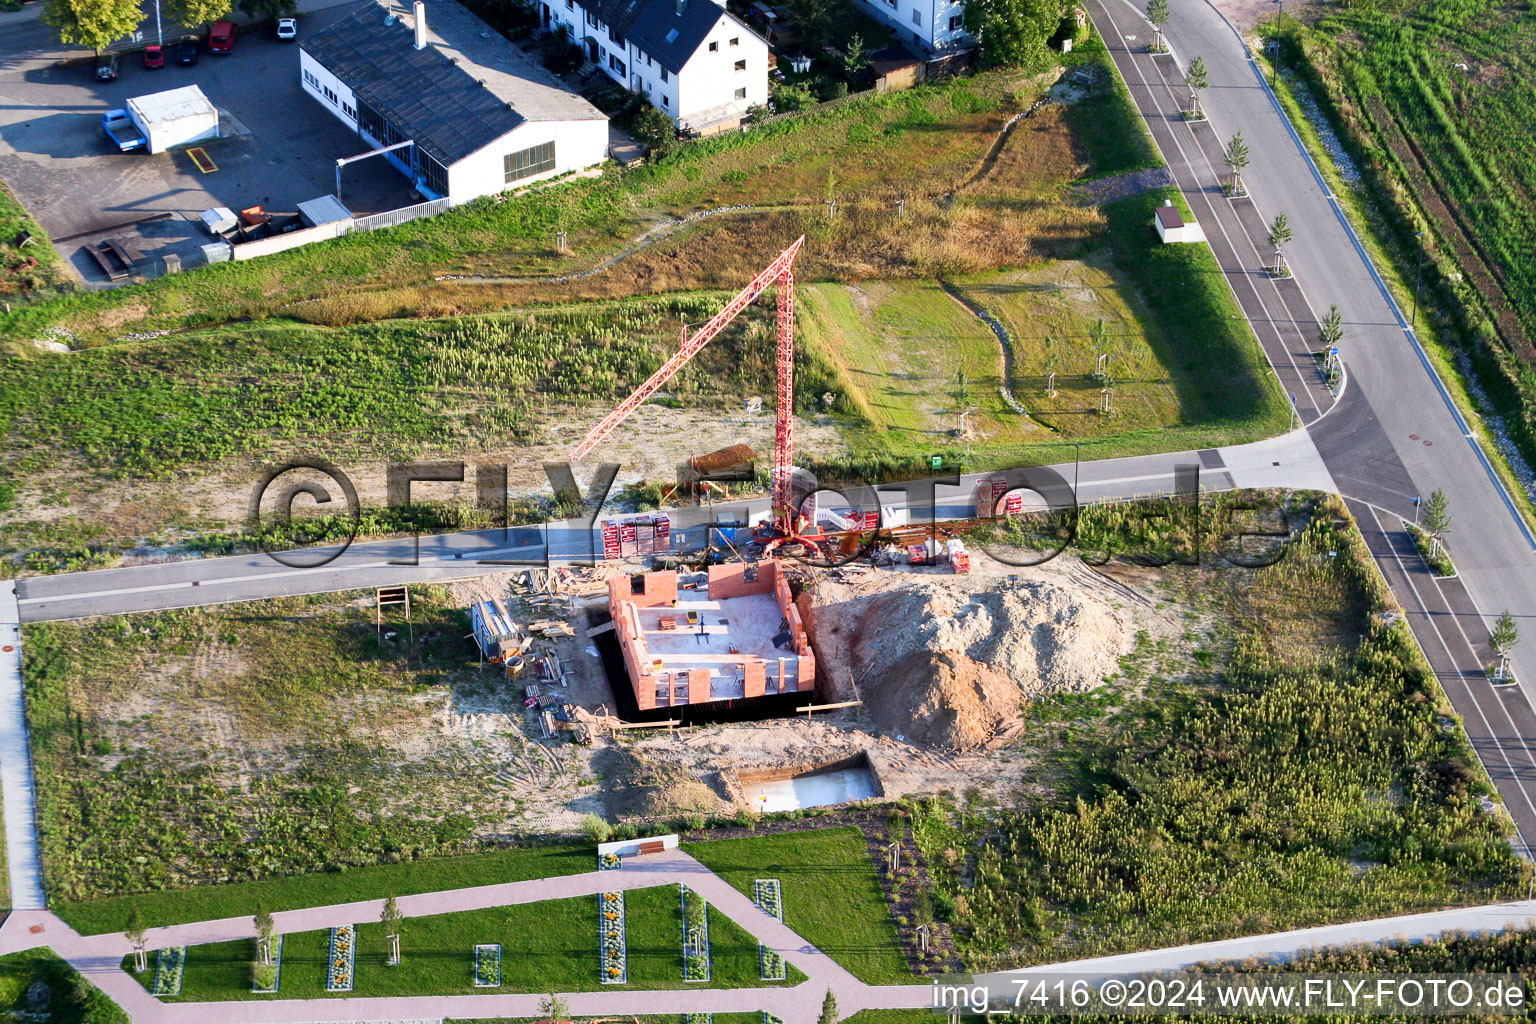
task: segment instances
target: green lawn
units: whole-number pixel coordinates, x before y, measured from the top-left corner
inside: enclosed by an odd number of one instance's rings
[[[862,833],[851,827],[686,844],[685,850],[750,897],[757,878],[779,878],[782,882],[785,924],[865,982],[873,984],[911,984],[913,979],[899,946],[895,925],[868,853]]]
[[[121,931],[132,907],[139,907],[151,927],[254,914],[258,899],[272,912],[348,902],[580,873],[596,869],[590,846],[540,846],[357,868],[252,882],[53,905],[52,910],[83,935]]]
[[[601,990],[598,959],[598,897],[593,896],[407,919],[402,930],[402,963],[387,966],[388,941],[382,923],[359,922],[355,985],[350,996],[436,995],[485,993],[473,986],[473,946],[483,943],[501,943],[503,992]],[[332,997],[324,988],[329,930],[285,935],[279,994],[251,994],[249,968],[254,955],[254,941],[242,940],[189,948],[180,1001],[254,1000]],[[681,914],[675,885],[627,892],[626,897],[629,988],[651,990],[687,987],[683,981]],[[780,983],[759,981],[757,941],[711,907],[712,987],[735,988],[799,984],[805,976],[791,967],[789,980]],[[153,980],[153,957],[150,971],[134,975],[147,989]],[[132,956],[122,962],[131,971]]]
[[[78,973],[63,960],[47,949],[37,949],[0,956],[0,1021],[27,1021],[31,1024],[128,1024],[128,1017],[119,1007],[97,989],[85,983]],[[27,996],[28,989],[35,983],[41,983],[49,989],[50,997],[45,1010],[36,1011]]]

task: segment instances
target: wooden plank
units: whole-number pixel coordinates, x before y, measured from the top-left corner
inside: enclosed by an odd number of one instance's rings
[[[585,635],[590,638],[604,634],[615,629],[615,623],[611,620],[601,625],[588,629]]]

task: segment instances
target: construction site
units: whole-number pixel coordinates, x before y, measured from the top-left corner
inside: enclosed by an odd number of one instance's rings
[[[695,536],[679,530],[670,511],[604,514],[596,524],[603,556],[594,569],[552,568],[481,577],[464,588],[484,670],[503,673],[528,713],[522,722],[488,703],[444,709],[444,728],[481,736],[516,727],[539,746],[574,739],[573,752],[605,786],[599,799],[544,779],[530,809],[541,828],[567,827],[578,810],[633,820],[689,812],[775,811],[986,785],[1001,792],[1026,784],[1028,757],[1007,748],[1023,727],[1032,697],[1092,690],[1115,675],[1138,630],[1165,633],[1148,594],[1070,559],[1021,571],[967,548],[964,531],[980,519],[1023,513],[1025,497],[1004,475],[979,480],[942,525],[908,525],[906,510],[833,508],[798,482],[793,463],[793,263],[801,238],[696,331],[685,334],[673,357],[591,430],[569,455],[573,463],[591,454],[745,307],[776,286],[778,397],[770,513],[758,521]],[[728,493],[711,481],[753,461],[751,449],[740,445],[686,461],[691,471],[665,500],[675,504]]]

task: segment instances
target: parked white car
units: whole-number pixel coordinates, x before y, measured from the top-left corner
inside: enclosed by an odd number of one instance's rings
[[[281,40],[292,40],[296,39],[297,33],[297,22],[295,18],[280,18],[277,23],[276,30],[277,38]]]

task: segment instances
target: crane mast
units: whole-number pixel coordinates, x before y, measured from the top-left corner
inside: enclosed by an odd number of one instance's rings
[[[782,537],[795,534],[797,511],[794,507],[793,478],[793,262],[805,242],[803,234],[729,301],[717,314],[691,335],[685,335],[677,351],[657,371],[591,429],[568,457],[574,463],[588,454],[621,423],[671,379],[768,287],[777,285],[776,336],[776,371],[777,399],[772,480],[772,501],[774,516]]]

